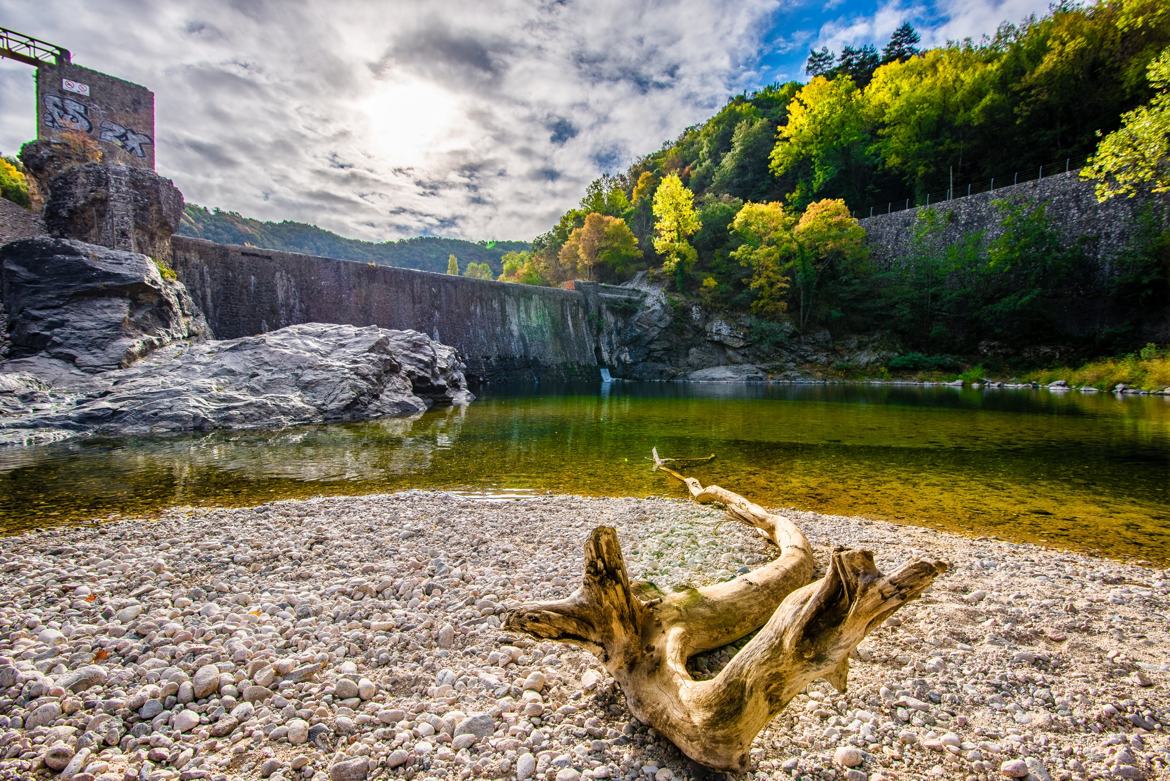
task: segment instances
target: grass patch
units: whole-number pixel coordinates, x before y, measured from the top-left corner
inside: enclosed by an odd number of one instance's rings
[[[156,267],[163,279],[169,282],[176,282],[178,279],[177,275],[173,268],[163,260],[151,258]]]
[[[1058,367],[1033,371],[1022,375],[1021,380],[1046,384],[1062,379],[1074,386],[1092,386],[1102,390],[1109,390],[1119,384],[1151,391],[1161,390],[1170,386],[1170,347],[1158,347],[1151,342],[1139,351],[1121,356],[1094,360],[1076,367]]]

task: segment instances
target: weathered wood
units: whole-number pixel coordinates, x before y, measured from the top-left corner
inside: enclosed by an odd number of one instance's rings
[[[667,737],[692,759],[719,770],[746,770],[751,742],[761,729],[814,679],[821,678],[844,690],[850,654],[865,636],[902,605],[920,595],[947,566],[942,562],[914,561],[888,576],[879,572],[869,551],[834,551],[825,575],[812,583],[813,549],[794,522],[719,486],[707,486],[670,468],[654,449],[654,466],[684,483],[696,502],[722,504],[732,516],[750,524],[780,549],[777,559],[725,583],[644,598],[632,588],[615,530],[604,526],[595,528],[586,544],[583,586],[564,600],[523,605],[508,615],[504,627],[543,639],[574,643],[592,651],[621,686],[632,714]],[[760,630],[712,680],[695,681],[685,665],[692,655],[728,645],[755,630]]]

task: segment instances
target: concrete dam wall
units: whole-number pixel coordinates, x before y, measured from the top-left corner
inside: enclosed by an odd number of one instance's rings
[[[573,291],[481,280],[248,247],[222,245],[175,235],[173,264],[176,272],[206,316],[217,338],[233,338],[266,332],[292,324],[318,322],[369,325],[420,331],[459,350],[472,376],[483,381],[522,377],[597,378],[609,352],[603,332],[604,314],[599,311],[598,297]]]

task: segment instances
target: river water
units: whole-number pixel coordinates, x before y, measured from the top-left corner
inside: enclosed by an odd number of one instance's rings
[[[417,488],[454,490],[488,498],[551,492],[597,495],[682,496],[679,486],[650,470],[650,447],[675,458],[716,454],[714,462],[691,470],[703,483],[714,482],[767,505],[851,514],[1170,565],[1170,402],[1169,398],[879,385],[749,385],[617,383],[582,388],[490,389],[468,408],[433,411],[416,419],[294,428],[277,431],[80,441],[40,447],[0,449],[0,530],[11,531],[118,515],[149,515],[174,505],[247,505],[272,499]]]

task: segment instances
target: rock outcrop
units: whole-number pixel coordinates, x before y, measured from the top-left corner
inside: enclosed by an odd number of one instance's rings
[[[126,435],[233,428],[276,427],[308,423],[352,421],[420,413],[433,406],[467,403],[474,398],[466,388],[463,366],[454,350],[414,331],[393,331],[376,327],[309,323],[233,340],[169,345],[127,368],[86,376],[71,375],[43,356],[0,364],[0,444],[19,444],[87,435]]]
[[[177,341],[206,338],[210,333],[183,286],[161,265],[142,254],[115,250],[71,240],[41,237],[8,243],[0,249],[0,310],[7,314],[8,356],[13,358],[39,355],[60,361],[88,373],[124,368],[156,349]]]
[[[30,190],[35,210],[42,210],[45,228],[51,235],[144,254],[167,262],[172,258],[171,237],[177,229],[183,212],[184,202],[182,194],[171,181],[147,169],[103,162],[101,149],[90,139],[83,137],[33,142],[22,147],[21,159],[30,174]]]

